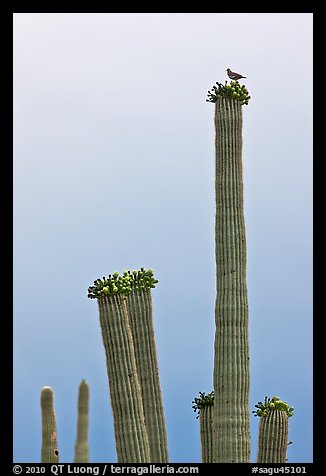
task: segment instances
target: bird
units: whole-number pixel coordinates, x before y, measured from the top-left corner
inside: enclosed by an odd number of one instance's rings
[[[238,80],[243,78],[247,78],[246,77],[241,75],[241,74],[231,71],[228,67],[227,69],[227,74],[230,79],[234,80]]]

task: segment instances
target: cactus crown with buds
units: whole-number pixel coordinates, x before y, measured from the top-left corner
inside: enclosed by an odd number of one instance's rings
[[[259,417],[263,416],[267,416],[269,412],[274,410],[285,411],[289,417],[293,416],[294,408],[293,406],[289,406],[286,402],[282,401],[279,397],[275,396],[271,398],[271,399],[266,396],[265,397],[264,402],[259,402],[255,406],[257,409],[253,411],[254,415]]]
[[[208,91],[206,102],[211,102],[215,103],[218,97],[226,97],[240,101],[242,105],[248,105],[250,97],[249,93],[247,89],[244,85],[240,85],[238,81],[232,81],[228,85],[226,80],[224,86],[222,83],[216,82],[217,87],[215,84],[211,90],[212,91]]]
[[[114,272],[113,274],[94,281],[94,285],[88,288],[88,298],[95,299],[99,299],[104,296],[108,296],[118,294],[123,295],[127,295],[134,289],[138,290],[155,288],[155,284],[159,282],[154,277],[152,269],[145,270],[143,267],[140,270],[124,271],[121,277],[118,272]]]
[[[199,418],[200,412],[200,410],[204,408],[209,406],[213,406],[214,402],[214,391],[213,391],[206,395],[205,396],[205,392],[199,392],[200,397],[195,398],[192,402],[193,403],[192,407],[194,411],[194,412],[198,412],[198,414],[195,418]]]

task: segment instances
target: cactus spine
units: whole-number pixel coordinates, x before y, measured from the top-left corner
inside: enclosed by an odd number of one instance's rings
[[[213,414],[214,396],[214,392],[212,392],[207,395],[206,396],[204,392],[200,392],[200,397],[193,400],[193,404],[192,408],[199,413],[196,418],[200,418],[200,431],[201,449],[202,463],[214,463],[213,428]]]
[[[151,289],[144,286],[137,289],[133,288],[127,299],[127,304],[134,344],[137,369],[140,383],[144,412],[145,421],[149,442],[151,454],[150,462],[157,463],[164,463],[168,462],[167,436],[160,381],[153,323],[152,304]]]
[[[216,96],[215,107],[215,120],[216,138],[215,142],[216,160],[216,178],[215,182],[216,200],[215,246],[216,258],[216,292],[215,315],[216,330],[215,337],[214,380],[215,401],[214,406],[214,430],[215,462],[250,463],[249,394],[249,356],[248,333],[248,306],[246,276],[246,239],[243,200],[242,157],[242,101],[222,95]]]
[[[147,433],[145,423],[143,405],[135,358],[133,340],[128,318],[126,300],[122,294],[103,295],[98,301],[101,330],[106,357],[111,403],[114,421],[115,437],[118,463],[145,463],[150,461],[150,453]]]
[[[256,406],[257,410],[253,411],[254,415],[260,417],[259,430],[257,463],[285,463],[286,459],[288,444],[288,420],[293,414],[294,407],[289,407],[287,403],[279,399],[279,397],[274,397],[270,399],[266,396],[264,402],[259,402]]]
[[[77,426],[77,434],[74,451],[74,463],[89,463],[89,451],[88,438],[89,416],[89,387],[88,383],[83,379],[79,385],[78,392],[78,403],[77,407],[78,411]]]
[[[56,420],[54,408],[54,396],[53,391],[51,387],[46,386],[41,389],[41,404],[42,426],[42,438],[41,459],[41,463],[59,463],[59,454],[57,437]]]

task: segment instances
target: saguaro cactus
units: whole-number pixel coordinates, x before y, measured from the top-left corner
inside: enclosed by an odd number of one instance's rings
[[[200,397],[195,398],[192,403],[193,403],[192,409],[199,414],[195,417],[200,419],[200,429],[201,449],[202,463],[214,463],[213,438],[213,412],[214,396],[214,392],[212,392],[207,395],[206,396],[204,392],[200,392]]]
[[[274,397],[270,399],[266,396],[264,402],[259,402],[256,406],[257,410],[253,411],[254,415],[260,417],[259,430],[257,463],[285,463],[287,454],[288,442],[288,420],[293,414],[294,407],[289,407],[287,403],[280,400],[279,397]]]
[[[78,411],[77,424],[77,434],[74,451],[74,463],[89,463],[89,451],[88,438],[89,416],[89,387],[88,383],[83,379],[79,385],[78,392],[78,403],[77,407]]]
[[[54,408],[54,396],[52,388],[48,386],[44,386],[41,391],[41,405],[42,427],[42,438],[41,459],[41,463],[59,463],[59,453],[57,436],[56,419]]]
[[[158,281],[154,278],[153,271],[142,268],[138,271],[125,271],[121,277],[117,271],[112,276],[94,281],[94,286],[90,286],[88,290],[88,297],[98,299],[101,326],[104,345],[107,357],[107,364],[110,386],[111,402],[113,410],[118,458],[119,462],[168,462],[167,440],[161,389],[159,380],[152,312],[152,304],[150,291]],[[115,401],[125,397],[129,417],[121,415],[121,405]],[[137,421],[128,429],[123,422],[125,418],[129,422]]]
[[[126,303],[126,295],[131,292],[131,287],[129,275],[123,277],[114,272],[114,275],[94,281],[94,285],[88,288],[88,297],[98,299],[98,304],[101,330],[105,350],[111,402],[114,421],[114,428],[118,463],[139,463],[150,462],[150,452],[147,432],[145,424],[143,404],[136,363],[134,347]]]
[[[214,390],[215,394],[214,411],[214,444],[215,462],[250,462],[249,395],[249,355],[248,332],[248,306],[246,276],[246,240],[243,199],[242,154],[242,105],[248,103],[250,97],[245,87],[232,80],[230,85],[217,84],[208,95],[208,102],[215,102],[215,127],[216,131],[215,148],[216,159],[215,164],[216,219],[215,226],[216,283],[215,325]]]
[[[133,278],[132,283],[132,290],[127,298],[127,305],[130,324],[133,337],[137,370],[139,378],[143,404],[145,421],[151,454],[150,462],[159,463],[164,463],[168,462],[168,457],[167,436],[161,388],[160,383],[153,320],[151,288],[157,283],[150,268],[147,272],[143,268],[139,271],[134,270],[131,274]]]

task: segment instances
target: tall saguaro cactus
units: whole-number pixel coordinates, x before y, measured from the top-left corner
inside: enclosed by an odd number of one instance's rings
[[[216,132],[215,145],[215,173],[216,211],[215,234],[216,270],[216,292],[215,315],[216,330],[215,337],[214,377],[214,446],[215,462],[235,463],[240,462],[246,463],[250,461],[249,396],[249,355],[248,332],[248,304],[246,278],[246,239],[243,198],[242,153],[242,105],[248,103],[249,97],[245,87],[233,81],[230,86],[217,83],[218,87],[214,86],[213,93],[209,93],[209,102],[215,102],[215,128]]]
[[[59,453],[58,444],[56,423],[56,419],[54,407],[54,396],[52,388],[48,386],[44,386],[41,391],[41,405],[42,427],[42,438],[41,459],[41,463],[59,463]]]
[[[145,270],[137,273],[134,269],[133,273],[134,279],[134,286],[127,298],[127,304],[130,323],[134,344],[136,362],[143,402],[145,422],[148,436],[151,455],[151,462],[158,463],[164,463],[168,462],[167,434],[159,375],[158,363],[153,322],[152,302],[151,291],[147,284],[146,279],[151,280],[153,275],[152,270],[147,270],[147,276]]]
[[[89,451],[88,438],[89,416],[89,387],[88,383],[83,379],[79,385],[78,392],[78,403],[77,407],[78,411],[77,424],[77,434],[74,451],[74,463],[89,463]]]
[[[167,462],[167,442],[161,392],[158,375],[158,369],[152,318],[152,311],[150,289],[154,287],[157,282],[154,278],[152,270],[141,269],[137,272],[125,271],[121,277],[116,271],[112,276],[94,281],[94,286],[90,286],[88,290],[88,297],[98,299],[101,329],[106,356],[112,408],[114,420],[116,445],[119,463],[148,462]]]
[[[293,414],[294,407],[289,407],[287,403],[279,399],[279,397],[274,397],[270,399],[266,397],[264,402],[260,402],[256,405],[257,409],[253,412],[255,415],[260,417],[259,427],[257,463],[285,463],[287,454],[288,442],[288,420]]]

